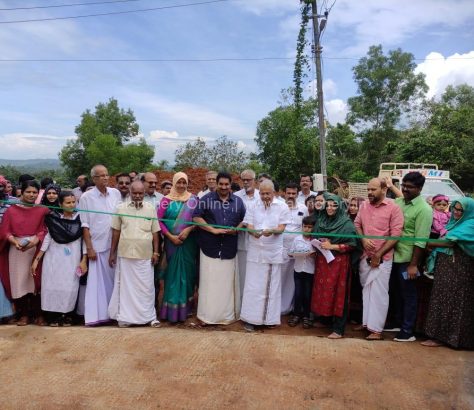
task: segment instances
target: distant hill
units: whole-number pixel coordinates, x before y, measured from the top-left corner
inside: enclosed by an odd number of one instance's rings
[[[9,165],[21,169],[27,169],[32,171],[51,170],[61,169],[60,161],[57,159],[34,159],[22,160],[4,159],[0,159],[0,166],[4,166]]]

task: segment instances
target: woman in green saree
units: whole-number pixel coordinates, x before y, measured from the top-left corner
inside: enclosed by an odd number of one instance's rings
[[[160,318],[173,323],[184,322],[191,311],[193,306],[196,277],[198,247],[193,232],[195,226],[188,223],[192,221],[192,216],[194,209],[198,204],[198,200],[194,195],[187,191],[188,183],[188,176],[182,172],[177,172],[173,178],[173,185],[170,193],[161,200],[158,210],[161,230],[164,236],[164,247],[166,255],[167,265],[164,275],[164,294],[160,314]]]

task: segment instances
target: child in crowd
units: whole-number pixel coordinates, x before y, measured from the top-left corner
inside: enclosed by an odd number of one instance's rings
[[[446,195],[438,194],[433,197],[433,221],[431,231],[430,238],[435,239],[445,236],[447,232],[445,227],[449,220],[452,212],[449,212],[449,199]]]
[[[288,321],[289,326],[294,327],[303,319],[303,328],[307,329],[311,327],[310,311],[312,291],[315,266],[315,250],[311,243],[311,233],[315,224],[314,220],[311,216],[307,216],[302,219],[302,227],[303,235],[297,235],[289,251],[289,255],[293,256],[295,260],[294,269],[294,275],[295,287],[293,315]]]

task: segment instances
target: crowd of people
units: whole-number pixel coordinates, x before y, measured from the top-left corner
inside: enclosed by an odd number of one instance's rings
[[[302,174],[299,183],[286,183],[281,195],[269,174],[258,175],[250,169],[241,172],[239,186],[229,173],[209,171],[206,175],[206,186],[196,195],[190,192],[188,176],[182,172],[175,173],[172,180],[158,182],[155,173],[121,173],[115,176],[115,187],[111,187],[108,171],[104,165],[95,165],[89,176],[79,175],[75,189],[63,189],[47,177],[38,182],[31,175],[21,175],[18,188],[0,175],[0,316],[3,324],[67,326],[81,322],[88,326],[116,323],[120,327],[143,325],[159,328],[162,320],[171,323],[185,322],[195,313],[199,326],[227,325],[240,320],[247,332],[280,325],[283,317],[290,327],[328,328],[328,339],[342,339],[349,322],[370,341],[383,340],[383,331],[396,331],[395,342],[416,341],[415,332],[429,338],[421,344],[431,347],[444,345],[464,349],[474,349],[474,200],[468,197],[453,201],[441,194],[430,199],[431,205],[421,194],[425,179],[418,171],[404,175],[400,189],[385,179],[375,178],[368,182],[367,197],[346,199],[328,192],[313,192],[311,176]]]

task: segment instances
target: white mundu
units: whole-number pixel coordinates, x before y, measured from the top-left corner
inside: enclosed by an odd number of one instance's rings
[[[247,253],[249,245],[249,236],[248,232],[240,231],[238,234],[238,251],[237,255],[239,272],[240,290],[240,297],[243,298],[243,293],[245,282],[246,271],[247,257]],[[245,190],[246,189],[242,189],[234,194],[242,199],[247,210],[254,206],[259,200],[260,202],[259,190],[257,189],[254,190],[253,196],[249,196]]]
[[[281,265],[283,261],[283,235],[262,236],[258,238],[250,235],[247,259],[247,268],[241,314],[241,320],[254,325],[273,325],[280,324],[281,304]],[[244,222],[252,226],[257,230],[274,229],[280,225],[286,225],[291,221],[288,206],[282,202],[274,199],[268,208],[260,201],[253,207],[247,211]]]

